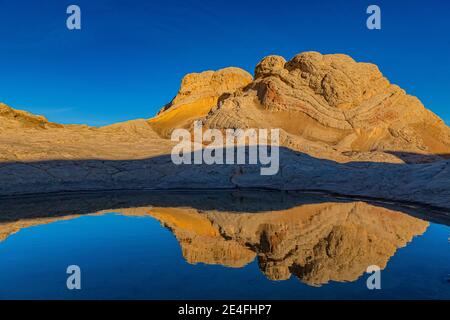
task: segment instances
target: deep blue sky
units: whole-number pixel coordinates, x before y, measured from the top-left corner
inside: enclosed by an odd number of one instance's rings
[[[52,121],[101,125],[137,118],[152,117],[160,107],[171,100],[178,90],[181,78],[187,73],[232,66],[242,67],[252,73],[255,65],[263,57],[270,54],[279,54],[289,59],[297,53],[312,50],[328,53],[347,53],[357,60],[376,63],[389,79],[420,98],[424,104],[450,123],[450,21],[450,1],[378,0],[368,1],[234,0],[150,0],[146,1],[104,0],[26,0],[0,0],[0,100],[14,107],[45,115]],[[69,31],[66,27],[66,7],[71,4],[80,5],[82,12],[82,31]],[[382,31],[371,31],[366,28],[366,9],[369,4],[378,4],[382,10]]]

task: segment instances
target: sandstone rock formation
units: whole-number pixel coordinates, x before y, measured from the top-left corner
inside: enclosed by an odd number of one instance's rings
[[[409,95],[399,87],[390,83],[373,64],[356,62],[348,56],[340,54],[325,55],[315,52],[306,52],[298,55],[289,61],[279,56],[270,56],[263,59],[256,67],[254,81],[244,89],[220,100],[217,106],[204,120],[206,126],[219,129],[232,128],[281,128],[283,145],[314,156],[342,161],[354,160],[355,156],[361,160],[396,161],[388,152],[405,152],[417,154],[450,154],[450,129],[434,114],[426,109],[417,98]]]
[[[30,113],[24,111],[16,110],[8,106],[3,103],[0,103],[0,132],[10,130],[14,130],[30,128],[60,128],[63,126],[58,124],[49,122],[45,117],[41,116],[37,116]]]
[[[189,128],[194,121],[202,118],[207,115],[216,104],[221,96],[233,93],[249,84],[253,79],[249,73],[241,69],[232,67],[214,71],[208,71],[200,73],[194,73],[186,75],[182,80],[181,87],[177,95],[171,102],[163,108],[155,118],[150,120],[153,128],[163,137],[169,137],[173,129],[180,128]]]
[[[150,157],[155,154],[169,153],[172,143],[167,139],[174,128],[191,128],[193,120],[203,120],[206,127],[223,129],[232,128],[280,128],[282,146],[323,159],[331,159],[339,162],[362,161],[377,161],[394,163],[435,161],[450,154],[450,130],[441,119],[425,108],[418,99],[405,93],[400,87],[389,83],[374,64],[356,62],[345,54],[323,55],[316,52],[306,52],[295,56],[290,62],[279,56],[270,56],[263,59],[255,68],[255,79],[245,71],[237,68],[231,68],[187,75],[183,80],[178,94],[155,118],[148,120],[136,120],[101,128],[75,125],[61,125],[47,121],[44,117],[36,116],[0,104],[0,161],[21,161],[55,159],[129,159]]]
[[[245,71],[233,68],[185,76],[178,96],[154,118],[147,120],[141,119],[99,128],[80,125],[62,125],[50,122],[43,118],[0,104],[0,195],[11,195],[68,191],[139,189],[245,188],[269,188],[283,190],[315,190],[351,196],[361,196],[413,202],[450,209],[450,161],[441,157],[450,154],[450,130],[436,115],[425,109],[418,99],[411,96],[385,79],[375,65],[356,62],[346,55],[324,55],[314,52],[298,54],[289,62],[278,56],[267,57],[257,65],[254,79]],[[280,171],[276,176],[262,177],[258,166],[244,165],[211,166],[203,165],[174,166],[169,155],[175,143],[166,138],[174,128],[189,128],[197,118],[210,128],[281,128],[281,137],[284,148],[280,154]]]
[[[146,120],[135,120],[99,128],[82,125],[63,125],[50,122],[45,118],[40,116],[35,116],[23,111],[15,110],[3,104],[0,104],[0,162],[26,162],[44,160],[106,159],[115,160],[141,159],[157,155],[169,154],[173,144],[168,140],[161,139],[154,131]]]

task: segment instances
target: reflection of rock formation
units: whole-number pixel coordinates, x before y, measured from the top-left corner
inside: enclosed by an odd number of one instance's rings
[[[162,222],[169,228],[170,228],[180,243],[184,258],[191,264],[199,263],[212,264],[219,264],[231,267],[242,267],[254,260],[256,253],[234,240],[227,240],[220,235],[219,231],[203,214],[199,214],[197,210],[191,209],[173,209],[159,208],[151,211],[150,214]]]
[[[301,206],[284,211],[255,214],[220,213],[211,211],[198,213],[190,209],[173,211],[169,209],[154,209],[149,213],[173,231],[180,243],[184,255],[189,263],[221,264],[234,267],[243,265],[251,261],[257,254],[260,267],[267,277],[273,280],[287,280],[293,274],[306,283],[313,285],[325,284],[331,281],[353,281],[363,274],[368,266],[375,265],[385,268],[388,261],[395,253],[397,249],[406,245],[415,236],[423,233],[427,229],[428,223],[397,212],[359,202],[357,203],[330,203]],[[196,223],[191,225],[189,221],[194,221],[194,216]]]
[[[43,218],[39,218],[27,220],[22,220],[16,221],[14,220],[10,222],[6,221],[2,221],[0,224],[0,241],[4,241],[10,236],[18,232],[23,229],[39,225],[47,224],[62,220],[67,220],[72,219],[78,216],[67,216],[65,217]]]
[[[152,216],[173,232],[180,244],[184,258],[189,263],[219,264],[230,267],[243,267],[258,257],[260,269],[271,280],[285,280],[290,278],[292,274],[309,285],[321,285],[333,281],[354,281],[362,275],[368,266],[375,265],[385,268],[389,260],[395,253],[398,248],[403,247],[415,236],[424,233],[428,226],[426,222],[399,212],[361,202],[329,202],[323,203],[297,205],[290,209],[281,209],[277,211],[260,211],[260,213],[245,213],[183,207],[141,207],[126,209],[103,210],[94,214],[99,215],[114,211],[129,216]],[[18,217],[13,214],[8,214],[0,219],[0,240],[4,240],[10,235],[24,228],[78,217],[81,215],[64,215],[51,217],[27,216]]]

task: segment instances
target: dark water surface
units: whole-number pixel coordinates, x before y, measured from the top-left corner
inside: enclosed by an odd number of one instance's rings
[[[450,299],[450,232],[447,215],[428,210],[303,194],[262,192],[243,193],[217,192],[161,194],[127,193],[100,195],[91,194],[3,200],[0,209],[0,299],[285,299]],[[366,271],[372,264],[381,267],[381,290],[368,290],[366,283],[369,276]],[[67,290],[68,265],[78,265],[81,270],[81,290]]]

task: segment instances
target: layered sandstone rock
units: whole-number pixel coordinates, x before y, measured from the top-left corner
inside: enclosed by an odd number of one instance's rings
[[[364,196],[421,203],[449,209],[450,161],[440,158],[450,153],[450,129],[433,113],[425,109],[419,101],[385,79],[375,65],[356,62],[346,55],[323,55],[313,52],[296,55],[290,62],[276,55],[263,59],[256,68],[254,81],[247,72],[234,68],[186,76],[177,97],[155,119],[130,121],[100,128],[78,125],[61,125],[52,123],[41,117],[0,105],[0,195],[90,190],[228,188],[268,188],[284,190],[317,190],[352,196]],[[204,165],[174,166],[170,156],[174,143],[165,138],[173,129],[183,127],[189,128],[195,119],[202,119],[206,128],[281,128],[281,139],[284,146],[280,153],[280,170],[276,176],[261,176],[259,166],[243,165],[212,166]],[[405,166],[404,162],[421,162]]]
[[[361,161],[394,162],[393,163],[434,161],[450,154],[450,129],[436,115],[424,108],[418,99],[405,93],[400,87],[389,83],[374,64],[356,62],[345,54],[325,55],[315,52],[307,52],[295,56],[290,62],[279,56],[270,56],[263,59],[255,68],[255,79],[243,69],[233,68],[190,74],[183,79],[178,95],[155,118],[148,120],[136,120],[101,128],[76,125],[62,125],[50,122],[43,117],[12,109],[0,103],[0,159],[6,161],[20,161],[54,159],[129,159],[150,157],[155,154],[170,153],[170,148],[173,144],[167,139],[175,128],[191,128],[194,120],[203,120],[206,128],[280,128],[282,146],[320,158],[342,162]]]
[[[205,118],[205,125],[211,128],[281,128],[283,145],[314,156],[342,161],[357,160],[368,160],[396,162],[395,157],[390,155],[391,152],[405,152],[419,154],[450,154],[450,129],[434,114],[426,109],[417,98],[409,95],[399,87],[390,83],[373,64],[356,62],[348,56],[340,54],[325,55],[315,52],[307,52],[297,55],[290,62],[279,56],[270,56],[263,59],[256,67],[254,81],[244,89],[220,100],[217,107]]]
[[[42,116],[35,116],[29,113],[11,108],[0,103],[0,162],[18,162],[91,159],[118,160],[141,159],[169,153],[173,145],[170,141],[161,139],[145,119],[135,120],[98,128],[84,125],[63,125],[50,122]]]
[[[172,101],[161,110],[156,118],[149,120],[153,127],[162,137],[169,137],[173,129],[180,128],[189,128],[194,121],[207,115],[212,108],[216,106],[217,102],[221,96],[233,93],[249,84],[252,80],[252,76],[247,72],[241,69],[232,67],[214,71],[210,71],[188,74],[183,78],[180,89],[176,97]]]
[[[41,116],[37,116],[27,112],[26,111],[16,110],[10,107],[3,103],[0,103],[0,133],[9,130],[14,130],[32,128],[37,129],[56,128],[60,128],[63,126],[58,124],[49,122],[45,117]]]

